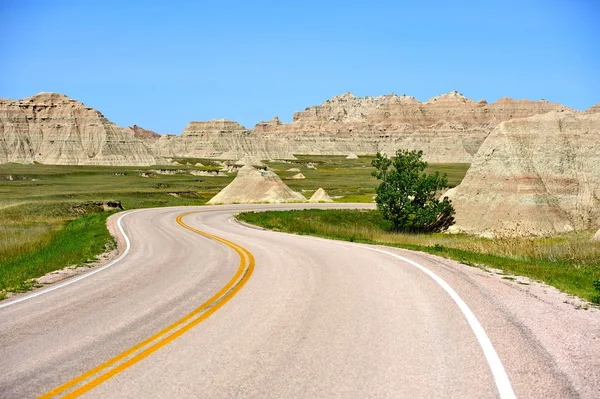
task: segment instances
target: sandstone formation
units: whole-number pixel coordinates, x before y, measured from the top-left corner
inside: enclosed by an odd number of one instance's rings
[[[592,239],[594,241],[600,241],[600,228],[595,234]]]
[[[259,158],[255,156],[245,155],[245,156],[236,161],[228,161],[224,162],[223,170],[230,172],[236,172],[242,167],[246,165],[254,166],[255,168],[262,169],[267,169],[267,165],[264,164]]]
[[[242,166],[249,165],[254,166],[258,166],[262,168],[265,168],[266,166],[261,160],[260,158],[255,156],[246,155],[240,159],[234,164],[241,167]]]
[[[319,188],[311,197],[308,202],[333,202],[333,201],[323,188]]]
[[[500,122],[566,108],[559,104],[540,101],[501,99],[491,105],[484,101],[473,102],[455,91],[421,102],[410,96],[389,95],[359,98],[349,93],[334,97],[318,106],[309,107],[294,114],[292,123],[284,124],[275,116],[271,121],[259,122],[251,131],[236,122],[224,120],[190,123],[180,136],[167,134],[160,135],[136,125],[124,129],[110,122],[97,111],[63,95],[54,93],[43,93],[20,101],[0,100],[0,162],[35,162],[61,164],[136,165],[166,163],[163,159],[184,158],[209,158],[227,160],[236,160],[248,156],[264,159],[295,159],[293,154],[340,155],[373,154],[379,151],[392,155],[399,148],[424,150],[424,160],[431,162],[470,162],[488,133]],[[587,111],[595,112],[596,106]]]
[[[565,109],[562,105],[545,101],[514,100],[505,98],[491,104],[484,101],[474,102],[455,91],[421,102],[410,96],[385,95],[378,97],[357,97],[349,93],[334,97],[318,106],[308,107],[304,111],[296,112],[291,123],[283,124],[276,116],[272,121],[258,123],[251,131],[235,122],[225,120],[189,123],[180,137],[163,135],[153,146],[156,154],[165,157],[204,157],[222,159],[238,159],[247,153],[265,159],[294,159],[294,154],[335,155],[362,155],[382,152],[392,155],[399,148],[423,150],[425,160],[432,162],[470,162],[484,140],[494,127],[502,121]]]
[[[134,124],[134,125],[129,127],[134,133],[134,137],[142,140],[146,140],[152,142],[157,140],[161,137],[160,136],[159,134],[153,131],[146,129],[143,128]]]
[[[46,164],[71,165],[132,165],[145,166],[160,163],[161,160],[153,155],[145,143],[137,137],[134,129],[122,128],[109,121],[98,111],[61,94],[53,93],[41,93],[19,101],[0,99],[0,163],[12,162],[25,163],[39,162]]]
[[[279,158],[284,159],[295,159],[292,149],[287,143],[270,140],[253,133],[238,123],[222,119],[203,122],[191,122],[184,130],[180,136],[168,135],[163,135],[153,145],[153,152],[163,157],[182,157],[211,158],[229,160],[236,160],[247,156],[251,156],[261,159]]]
[[[306,177],[301,173],[297,173],[297,174],[291,177],[291,179],[305,179]]]
[[[196,176],[220,176],[224,177],[229,176],[222,171],[216,170],[206,170],[184,169],[155,169],[149,172],[142,172],[142,177],[150,177],[154,174],[163,175],[167,175],[188,174]]]
[[[355,154],[352,153],[347,156],[346,155],[346,159],[358,159],[358,156]]]
[[[453,187],[445,191],[442,195],[442,197],[446,197],[451,201],[453,201],[454,198],[457,190],[457,187]]]
[[[258,170],[248,164],[240,169],[235,179],[215,196],[207,202],[210,204],[254,203],[277,203],[307,201],[303,195],[292,190],[273,172],[268,170]]]
[[[550,113],[503,122],[491,133],[481,147],[463,181],[456,189],[452,199],[456,212],[456,224],[450,231],[460,231],[487,236],[513,236],[544,235],[565,232],[575,229],[597,229],[600,225],[600,113],[567,111]]]
[[[592,106],[585,111],[588,113],[600,113],[600,103],[596,104],[597,105]]]
[[[298,168],[291,168],[286,170],[289,172],[298,172],[302,171]]]

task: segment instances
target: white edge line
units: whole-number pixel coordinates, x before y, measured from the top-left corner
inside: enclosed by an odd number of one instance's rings
[[[429,276],[439,285],[443,288],[454,301],[462,312],[475,335],[483,351],[492,373],[499,393],[501,398],[506,399],[512,399],[516,397],[507,374],[501,361],[490,340],[485,331],[474,314],[467,305],[447,282],[433,272],[421,265],[405,257],[386,251],[361,245],[356,245],[364,248],[373,251],[389,255],[414,266]]]
[[[359,244],[353,244],[335,240],[330,240],[317,237],[299,236],[300,237],[311,239],[324,240],[347,246],[357,246],[369,250],[389,255],[409,264],[417,268],[429,276],[440,286],[441,286],[457,305],[465,317],[482,349],[492,373],[501,399],[517,399],[507,374],[502,363],[489,338],[473,312],[472,312],[468,306],[447,282],[430,270],[423,266],[409,259],[397,254],[379,249]],[[229,221],[230,223],[249,230],[256,230],[245,226],[232,217]]]
[[[126,249],[120,256],[103,266],[94,269],[89,272],[56,284],[49,287],[15,299],[0,303],[0,308],[7,307],[45,294],[66,286],[93,275],[112,266],[120,261],[129,253],[131,246],[130,240],[123,229],[122,220],[125,216],[144,210],[140,209],[125,213],[119,217],[117,223],[119,230],[126,242]]]

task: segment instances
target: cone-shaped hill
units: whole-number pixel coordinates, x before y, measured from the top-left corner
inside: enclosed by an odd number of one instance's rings
[[[319,188],[311,197],[309,201],[312,202],[334,202],[331,198],[323,188]]]
[[[295,202],[307,201],[303,195],[292,190],[273,172],[268,170],[258,170],[251,166],[247,165],[240,169],[235,179],[208,202],[208,204],[256,203],[272,203]]]

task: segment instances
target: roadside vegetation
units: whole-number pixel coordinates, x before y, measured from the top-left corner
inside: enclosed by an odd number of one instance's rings
[[[2,266],[0,270],[0,290],[24,291],[29,289],[34,283],[28,282],[31,278],[38,277],[52,271],[62,268],[66,265],[82,266],[97,259],[97,255],[114,248],[114,240],[110,235],[105,227],[107,214],[100,214],[96,213],[83,216],[67,222],[64,228],[53,234],[48,234],[36,242],[29,241],[30,246],[25,250],[20,251],[20,256],[12,257],[2,260]]]
[[[211,167],[164,166],[139,168],[130,167],[68,166],[1,164],[0,169],[0,300],[7,292],[22,291],[31,285],[28,280],[41,276],[48,272],[68,266],[82,265],[94,260],[114,243],[106,228],[106,217],[115,212],[106,212],[97,203],[112,201],[120,201],[124,209],[186,205],[201,205],[231,181],[232,177],[208,177],[185,174],[164,175],[155,173],[157,169],[181,169],[210,170]]]
[[[96,202],[120,201],[124,209],[204,204],[230,182],[236,176],[197,176],[179,172],[187,170],[214,171],[222,166],[214,160],[195,158],[181,158],[178,165],[136,167],[71,166],[0,164],[0,298],[11,292],[27,289],[31,284],[26,281],[62,267],[87,264],[114,244],[105,227],[106,218],[115,211],[105,212]],[[296,161],[267,163],[292,189],[302,192],[308,198],[317,189],[322,187],[339,202],[373,202],[377,181],[371,177],[373,156],[349,160],[342,156],[316,156],[298,155]],[[448,173],[450,184],[458,184],[466,172],[468,164],[431,165],[430,167]],[[299,172],[287,172],[291,168],[298,168],[307,178],[303,180],[290,180],[291,176]],[[160,174],[156,170],[175,170],[176,174]]]
[[[501,269],[504,273],[525,276],[535,280],[542,281],[563,291],[600,304],[600,288],[594,289],[594,281],[600,278],[600,243],[590,243],[592,232],[574,232],[560,236],[545,238],[510,238],[490,239],[457,234],[430,233],[426,234],[413,234],[394,231],[391,223],[383,218],[380,212],[373,210],[305,210],[301,211],[276,211],[249,213],[243,213],[237,216],[240,220],[272,230],[355,242],[386,245],[425,252],[456,260],[467,265],[483,268]]]
[[[421,159],[424,152],[419,151],[399,149],[393,157],[389,158],[385,155],[378,153],[372,163],[375,169],[371,174],[381,181],[376,190],[376,198],[377,208],[383,218],[391,222],[395,231],[422,233],[423,232],[439,232],[445,230],[454,223],[454,210],[448,198],[440,198],[439,194],[448,188],[447,176],[438,172],[430,173],[424,172],[428,164]]]
[[[327,193],[337,202],[373,202],[379,182],[372,177],[373,168],[371,164],[375,156],[360,156],[356,159],[346,159],[346,156],[304,155],[296,155],[297,160],[289,162],[269,162],[268,166],[276,172],[292,190],[301,192],[308,198],[320,187],[324,188]],[[437,171],[447,175],[449,187],[454,187],[461,182],[470,165],[461,163],[453,164],[431,164],[425,169],[425,173],[433,173]],[[298,169],[307,179],[297,180],[291,179],[298,171],[289,171],[289,169]]]

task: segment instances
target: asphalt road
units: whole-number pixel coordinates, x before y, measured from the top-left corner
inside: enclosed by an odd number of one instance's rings
[[[562,397],[587,396],[550,349],[515,313],[451,261],[403,250],[338,242],[248,228],[232,221],[232,214],[247,208],[282,208],[278,206],[231,206],[152,209],[128,213],[120,220],[131,246],[121,261],[72,283],[18,298],[18,303],[0,302],[0,398],[76,396],[150,398],[154,397],[253,398],[409,398]],[[122,252],[128,245],[121,239]]]

